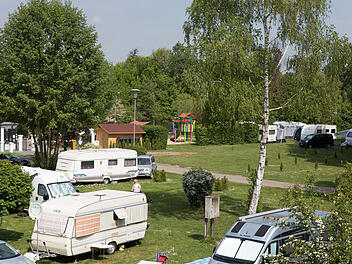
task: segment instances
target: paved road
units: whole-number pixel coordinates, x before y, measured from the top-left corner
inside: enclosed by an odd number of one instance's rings
[[[179,174],[183,174],[191,169],[191,168],[188,167],[184,168],[177,165],[163,164],[158,163],[158,170],[165,170],[166,172]],[[239,175],[223,174],[214,172],[210,172],[217,178],[221,178],[225,176],[227,177],[230,182],[233,182],[245,184],[249,184],[247,178]],[[265,180],[264,178],[262,185],[263,186],[271,187],[284,188],[288,188],[293,186],[294,184],[293,183],[283,182],[274,181],[270,180]],[[327,187],[317,186],[316,185],[315,190],[320,191],[327,193],[329,193],[333,192],[333,188]]]

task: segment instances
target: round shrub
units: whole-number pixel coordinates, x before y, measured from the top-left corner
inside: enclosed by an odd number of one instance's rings
[[[204,171],[201,168],[196,170],[191,170],[183,174],[183,180],[182,178],[183,188],[185,193],[189,201],[191,207],[199,207],[204,201],[204,197],[211,194],[213,186],[215,179],[213,175],[210,172]]]
[[[9,161],[2,160],[0,163],[0,214],[5,215],[12,213],[22,211],[24,208],[29,206],[29,203],[32,192],[32,187],[31,178],[28,173],[23,173],[20,166],[11,164]]]

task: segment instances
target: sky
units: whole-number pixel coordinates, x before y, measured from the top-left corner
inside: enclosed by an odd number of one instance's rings
[[[98,42],[102,45],[102,49],[108,61],[114,64],[124,61],[127,57],[129,52],[134,49],[138,49],[140,56],[149,56],[154,51],[160,48],[165,48],[170,49],[178,42],[184,43],[184,36],[182,27],[186,18],[185,9],[190,6],[192,0],[71,0],[74,6],[84,10],[89,25],[94,25],[98,35]],[[341,35],[346,35],[352,43],[352,16],[350,15],[352,8],[352,0],[332,0],[332,13],[330,17],[329,23],[334,24],[337,32]],[[8,14],[13,12],[21,2],[26,2],[26,0],[0,0],[0,26],[1,28],[8,19]]]

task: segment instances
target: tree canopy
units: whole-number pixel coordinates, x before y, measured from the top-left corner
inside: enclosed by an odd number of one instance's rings
[[[0,106],[1,116],[9,120],[26,125],[34,136],[37,162],[44,167],[56,167],[56,158],[60,144],[67,134],[73,134],[79,130],[94,126],[104,116],[112,98],[110,72],[110,66],[105,60],[100,46],[97,42],[97,35],[93,27],[88,25],[85,16],[82,11],[72,6],[70,2],[62,2],[58,0],[31,0],[24,4],[20,4],[16,11],[10,15],[0,32]]]

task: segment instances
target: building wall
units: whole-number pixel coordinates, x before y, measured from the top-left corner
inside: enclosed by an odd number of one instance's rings
[[[104,148],[111,148],[109,147],[113,144],[115,144],[120,141],[120,138],[133,137],[133,133],[131,134],[125,133],[127,134],[119,134],[117,135],[113,134],[109,134],[104,130],[101,128],[97,128],[96,131],[96,140],[99,141],[99,145]],[[142,144],[142,135],[140,134],[136,134],[136,143]]]

